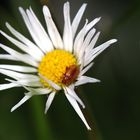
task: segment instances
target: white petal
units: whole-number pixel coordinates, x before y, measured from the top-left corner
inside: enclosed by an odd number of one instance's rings
[[[50,93],[47,100],[45,110],[45,112],[46,114],[51,105],[56,93],[55,92],[51,92],[53,93]]]
[[[85,39],[83,43],[82,47],[86,48],[89,44],[96,31],[96,29],[94,28],[91,30],[90,30]]]
[[[0,68],[3,69],[7,69],[19,72],[30,73],[37,72],[37,69],[36,69],[32,67],[25,66],[13,65],[0,65]]]
[[[86,28],[88,21],[87,19],[83,28],[82,28],[76,37],[74,43],[74,50],[75,56],[76,54],[79,58],[79,52],[83,43],[85,35],[86,35]]]
[[[75,87],[74,84],[72,84],[68,86],[70,87],[68,88],[71,88],[73,91]]]
[[[52,81],[43,76],[44,75],[39,74],[40,77],[44,80],[52,87],[57,90],[61,90],[61,87],[60,86],[56,84]]]
[[[8,78],[4,79],[13,83],[15,83],[21,86],[35,87],[42,87],[42,84],[40,83],[40,79],[25,79],[14,81],[16,80],[6,79]]]
[[[21,86],[15,83],[9,83],[7,84],[0,84],[0,91],[3,90],[4,90],[15,87],[17,87]]]
[[[72,30],[70,18],[70,7],[69,2],[66,2],[64,5],[63,9],[64,17],[64,31],[63,36],[64,48],[68,51],[72,52],[73,46],[73,41]]]
[[[2,44],[0,44],[0,47],[10,54],[15,58],[18,60],[16,61],[20,61],[33,66],[38,67],[38,64],[33,58],[26,54],[22,54],[6,46]]]
[[[12,83],[14,83],[18,85],[23,86],[26,90],[30,91],[28,92],[33,94],[31,95],[38,95],[47,94],[51,92],[52,90],[53,89],[46,88],[42,88],[42,86],[39,88],[33,88],[28,86],[31,86],[27,84],[27,86],[24,84],[26,83],[30,81],[30,82],[34,82],[34,81],[32,78],[31,81],[29,79],[14,81],[16,80],[6,79],[8,78],[4,79]]]
[[[85,53],[86,46],[81,46],[84,45],[84,38],[88,32],[100,19],[101,18],[97,18],[95,19],[91,22],[88,24],[87,25],[88,21],[87,19],[86,22],[84,26],[80,31],[76,37],[74,43],[74,52],[78,57],[78,63],[81,64],[81,68],[82,68],[84,64],[85,67],[84,63],[85,59],[84,61],[84,57],[81,56]],[[93,31],[91,31],[88,37],[89,37],[88,40],[86,40],[88,44],[89,39],[90,41],[91,36],[90,34],[92,33],[93,35],[94,33],[94,29],[91,30]],[[82,53],[79,53],[80,52]]]
[[[15,39],[8,35],[4,32],[1,30],[0,29],[0,33],[10,41],[14,44],[21,49],[23,49],[24,52],[24,48],[28,48],[27,47],[27,46]],[[28,51],[26,52],[30,51],[25,49],[25,52]]]
[[[88,124],[85,118],[84,117],[83,113],[82,112],[75,99],[70,96],[69,94],[65,93],[66,96],[68,100],[74,109],[81,119],[87,128],[88,130],[92,130],[91,129]]]
[[[73,39],[74,37],[76,32],[79,24],[83,15],[84,12],[87,5],[88,4],[83,4],[77,13],[73,20],[72,25]]]
[[[51,16],[51,14],[47,6],[44,6],[43,9],[43,11],[45,19],[47,26],[48,32],[52,41],[54,46],[55,46],[55,48],[59,49],[63,49],[63,43],[60,35],[54,22]]]
[[[102,51],[103,50],[110,45],[116,42],[118,40],[114,39],[111,39],[113,40],[110,40],[104,43],[97,47],[92,50],[94,50],[94,54],[98,52],[98,51]]]
[[[12,113],[14,110],[15,110],[28,100],[33,96],[30,95],[26,95],[20,100],[21,101],[17,103],[11,110]]]
[[[28,17],[23,9],[24,8],[19,7],[19,10],[22,16],[27,28],[28,28],[28,30],[30,33],[32,37],[35,42],[40,48],[40,49],[46,53],[47,52],[42,49],[44,48],[41,48],[39,39],[38,38],[35,32],[34,31],[32,26],[28,18]]]
[[[99,31],[94,37],[88,46],[87,45],[85,52],[87,53],[85,55],[89,56],[89,54],[94,47],[99,37],[100,33]]]
[[[23,87],[32,93],[32,95],[43,95],[48,94],[53,91],[51,90],[53,89],[45,88],[34,88],[26,87],[27,86]]]
[[[116,42],[118,40],[115,39],[111,39],[113,40],[110,40],[102,44],[94,49],[92,50],[94,51],[89,52],[92,54],[87,56],[89,57],[84,60],[86,60],[84,64],[85,64],[85,66],[91,62],[91,60],[92,62],[95,57],[96,57],[107,48],[112,44]]]
[[[84,30],[86,36],[86,34],[87,34],[90,29],[91,31],[91,29],[100,19],[101,18],[97,18],[95,19],[86,25],[85,32]],[[86,23],[88,21],[86,18]],[[79,33],[83,30],[82,28],[81,31]]]
[[[87,66],[80,72],[79,77],[83,75],[92,67],[94,63],[92,63]]]
[[[80,50],[79,51],[79,60],[81,60],[80,64],[84,63],[84,58],[85,50],[87,50],[87,46],[88,46],[92,38],[95,33],[96,30],[93,28],[87,35],[82,45]]]
[[[34,13],[30,7],[30,10],[27,9],[26,11],[30,22],[34,31],[36,34],[41,44],[43,50],[46,52],[52,51],[54,49],[51,41],[43,27]]]
[[[38,79],[38,81],[27,79],[23,80],[18,80],[18,83],[25,86],[34,87],[42,87],[42,85]]]
[[[22,35],[22,34],[17,31],[8,23],[6,23],[7,28],[11,31],[10,32],[22,42],[28,46],[31,52],[33,52],[35,58],[37,58],[37,60],[41,60],[44,55],[40,49],[33,43],[28,39]]]
[[[19,10],[22,16],[27,28],[28,28],[28,30],[30,33],[33,39],[40,49],[45,53],[46,53],[48,48],[47,47],[47,46],[42,45],[42,41],[41,43],[39,36],[43,36],[39,34],[36,32],[36,31],[33,27],[33,26],[30,21],[27,15],[23,9],[24,8],[19,7]]]
[[[97,18],[96,18],[87,25],[87,31],[89,31],[96,23],[100,21],[101,17]]]
[[[18,60],[14,57],[10,55],[4,54],[0,54],[0,59],[3,59],[15,61],[20,61]]]
[[[38,76],[37,76],[30,74],[24,74],[13,71],[8,70],[0,69],[0,73],[15,79],[17,80],[24,79],[38,79]]]
[[[24,44],[13,38],[8,35],[2,31],[0,31],[0,33],[4,36],[15,45],[20,49],[33,57],[35,60],[39,61],[41,60],[40,56],[38,59],[38,55],[34,53],[33,49],[29,49],[29,47],[28,47]]]
[[[100,82],[100,80],[93,78],[85,76],[81,76],[80,78],[79,76],[77,83],[76,81],[75,86],[83,85],[84,84],[89,83],[93,83]]]
[[[69,87],[66,87],[66,90],[65,88],[63,89],[68,91],[66,92],[72,97],[84,108],[85,108],[85,106],[81,99],[78,97],[74,90]]]

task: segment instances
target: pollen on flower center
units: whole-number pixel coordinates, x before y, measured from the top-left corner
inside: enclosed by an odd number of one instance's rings
[[[46,54],[42,59],[42,60],[39,65],[38,70],[39,74],[57,84],[60,86],[67,85],[71,84],[77,77],[77,76],[79,73],[79,66],[77,65],[77,61],[75,56],[69,52],[64,50],[53,50],[53,51]],[[44,86],[50,87],[50,86],[45,80],[41,78],[41,82],[42,82]]]

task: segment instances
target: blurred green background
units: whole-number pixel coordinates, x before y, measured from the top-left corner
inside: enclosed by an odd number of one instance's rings
[[[97,43],[97,45],[106,41],[112,38],[118,39],[119,41],[95,59],[95,66],[86,74],[101,80],[103,82],[96,84],[89,84],[82,86],[77,89],[78,94],[86,104],[86,109],[83,111],[87,119],[93,130],[91,131],[87,131],[84,125],[66,99],[62,94],[58,94],[53,103],[47,115],[44,114],[45,102],[47,98],[46,96],[38,96],[34,97],[14,112],[10,114],[10,109],[23,97],[25,90],[21,88],[17,88],[3,91],[0,92],[0,140],[79,140],[140,140],[140,89],[139,91],[140,83],[140,8],[140,0],[135,0],[131,1],[127,0],[69,0],[71,5],[71,15],[72,19],[83,2],[89,3],[80,26],[84,23],[86,17],[90,21],[95,18],[101,16],[102,18],[100,22],[96,27],[97,29],[101,31],[101,35]],[[51,10],[54,19],[62,34],[63,28],[63,18],[62,9],[64,0],[7,0],[0,0],[0,28],[9,34],[8,29],[5,28],[5,22],[7,21],[26,36],[30,37],[28,32],[18,11],[18,7],[21,6],[27,9],[30,5],[41,21],[44,26],[45,24],[42,12],[42,5],[47,4]],[[10,42],[0,35],[0,42],[8,45],[14,47]],[[0,83],[3,83],[5,76],[0,75]],[[2,60],[0,60],[0,63],[12,63]],[[5,53],[1,48],[0,53]]]

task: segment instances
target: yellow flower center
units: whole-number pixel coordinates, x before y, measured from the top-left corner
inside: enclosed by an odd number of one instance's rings
[[[56,84],[60,86],[72,84],[70,83],[74,82],[77,77],[79,73],[79,66],[77,65],[77,61],[75,56],[69,52],[64,50],[53,50],[53,51],[46,54],[42,59],[42,60],[39,65],[38,70],[39,74],[45,78],[49,80],[50,80]],[[51,87],[44,78],[40,78],[42,84],[46,87]]]

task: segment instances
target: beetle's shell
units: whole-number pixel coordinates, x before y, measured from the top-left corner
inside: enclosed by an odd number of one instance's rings
[[[77,77],[79,73],[79,66],[75,65],[72,65],[68,67],[67,66],[65,74],[63,76],[62,83],[65,85],[69,85],[76,80]]]

